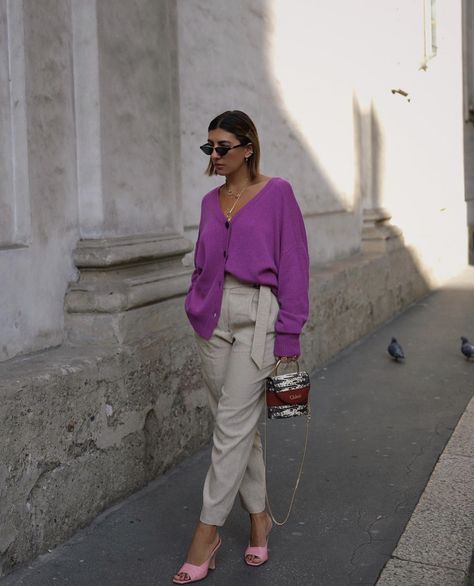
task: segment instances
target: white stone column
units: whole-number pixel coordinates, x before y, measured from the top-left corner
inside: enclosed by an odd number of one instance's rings
[[[179,117],[176,82],[176,44],[174,7],[172,2],[147,0],[132,3],[125,0],[102,2],[95,0],[72,0],[73,47],[78,186],[81,237],[86,238],[128,236],[143,233],[181,233],[182,225],[178,162],[179,158]]]
[[[383,253],[401,247],[403,243],[402,233],[399,228],[390,223],[391,213],[382,205],[383,179],[383,165],[384,151],[383,138],[381,134],[372,102],[369,98],[365,99],[359,98],[356,109],[358,133],[359,165],[360,188],[363,207],[362,223],[362,251],[372,253]]]
[[[24,247],[29,245],[31,236],[30,198],[29,185],[26,116],[24,38],[23,21],[23,3],[15,0],[0,0],[0,249]]]
[[[97,29],[97,11],[96,0],[72,0],[73,53],[74,93],[76,132],[76,146],[79,225],[81,237],[92,237],[101,235],[104,221],[104,195],[102,181],[102,163],[100,105],[99,60]]]
[[[179,164],[179,114],[176,82],[176,18],[174,2],[167,0],[158,3],[154,0],[101,2],[97,0],[72,0],[74,84],[77,160],[78,203],[81,239],[73,257],[80,274],[78,283],[71,284],[66,297],[67,327],[70,337],[88,337],[88,330],[94,330],[90,315],[101,314],[101,324],[105,314],[116,315],[184,293],[188,287],[190,269],[183,267],[181,260],[184,254],[192,249],[192,245],[183,235]]]

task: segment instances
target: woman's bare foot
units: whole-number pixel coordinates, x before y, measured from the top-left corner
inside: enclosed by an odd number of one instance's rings
[[[216,526],[198,522],[186,558],[186,562],[193,565],[200,566],[207,560],[208,560],[219,539]],[[175,578],[182,579],[185,577],[181,573],[175,575]]]

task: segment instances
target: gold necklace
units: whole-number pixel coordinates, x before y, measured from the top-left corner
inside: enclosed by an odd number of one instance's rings
[[[237,195],[230,186],[226,179],[225,188],[226,186],[227,195],[228,195],[235,198]],[[247,182],[247,185],[246,183],[241,191],[243,191],[250,183],[251,182]]]
[[[238,201],[245,190],[248,187],[250,183],[249,181],[238,193],[238,194],[234,196],[235,198],[234,204],[232,206],[226,213],[226,217],[229,222],[230,222],[232,215],[232,213]]]

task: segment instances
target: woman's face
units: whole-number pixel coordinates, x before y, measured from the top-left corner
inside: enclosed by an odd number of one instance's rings
[[[251,143],[246,145],[231,149],[225,155],[221,156],[214,150],[210,156],[214,166],[215,171],[217,175],[229,175],[238,170],[242,165],[246,165],[245,158],[249,156],[253,152]],[[235,147],[240,141],[234,134],[221,129],[215,129],[208,132],[208,143],[213,146]]]

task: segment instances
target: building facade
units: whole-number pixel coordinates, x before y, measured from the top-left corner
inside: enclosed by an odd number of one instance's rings
[[[210,423],[192,337],[183,306],[192,268],[192,252],[197,233],[201,197],[219,181],[204,175],[206,161],[197,147],[206,140],[209,120],[226,109],[243,109],[256,121],[263,146],[263,172],[290,180],[304,214],[311,255],[311,315],[301,340],[306,368],[313,369],[466,265],[469,235],[473,232],[472,124],[473,34],[471,4],[457,0],[397,0],[388,6],[374,0],[362,4],[347,1],[290,3],[286,0],[137,0],[0,0],[0,378],[2,438],[0,442],[0,574],[63,540],[109,504],[147,483],[209,438]]]

